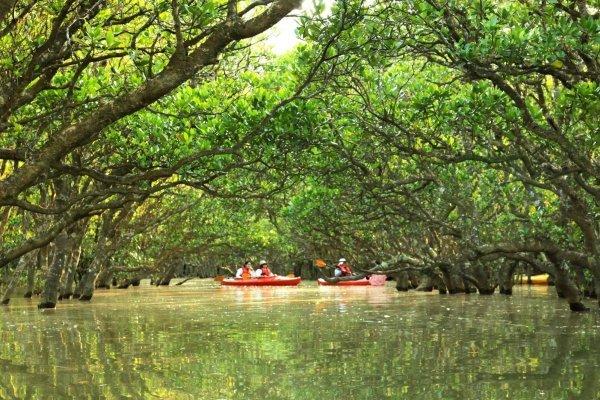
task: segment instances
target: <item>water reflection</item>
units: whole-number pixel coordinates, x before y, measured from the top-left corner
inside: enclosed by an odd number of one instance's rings
[[[600,397],[600,341],[598,313],[577,316],[565,311],[565,305],[546,292],[523,290],[512,297],[447,296],[419,293],[398,293],[391,287],[320,288],[304,284],[296,288],[219,288],[206,281],[172,288],[143,288],[98,293],[91,305],[68,301],[55,311],[41,312],[23,299],[0,311],[0,399],[76,398],[81,399],[165,398],[184,399],[346,399],[416,398],[421,399],[458,398],[497,399],[594,399]]]

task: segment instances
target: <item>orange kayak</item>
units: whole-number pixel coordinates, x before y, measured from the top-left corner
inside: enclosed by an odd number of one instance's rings
[[[283,277],[278,276],[274,277],[254,278],[246,279],[226,278],[221,281],[221,285],[228,286],[294,286],[298,285],[301,281],[301,277]]]
[[[366,286],[370,285],[369,281],[365,278],[359,280],[351,281],[341,281],[333,283],[325,281],[324,279],[320,278],[318,280],[318,284],[322,286]]]

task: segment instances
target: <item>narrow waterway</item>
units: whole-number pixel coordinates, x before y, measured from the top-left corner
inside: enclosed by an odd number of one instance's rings
[[[313,281],[290,288],[222,288],[212,281],[191,281],[181,286],[165,288],[145,287],[97,292],[92,302],[65,301],[55,310],[39,312],[34,303],[18,298],[8,307],[0,309],[0,399],[307,399],[573,399],[600,399],[600,315],[596,308],[589,314],[568,313],[566,304],[545,288],[519,288],[513,297],[466,295],[443,296],[423,293],[397,293],[393,287],[318,288]]]

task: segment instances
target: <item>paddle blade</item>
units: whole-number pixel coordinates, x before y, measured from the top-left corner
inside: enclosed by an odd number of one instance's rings
[[[218,275],[214,277],[214,281],[219,282],[223,281],[225,278],[226,277],[222,275]]]
[[[326,263],[324,260],[320,259],[316,259],[314,262],[314,265],[319,268],[325,268],[327,264]]]

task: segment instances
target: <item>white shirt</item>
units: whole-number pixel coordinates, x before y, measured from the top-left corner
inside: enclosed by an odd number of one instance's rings
[[[236,272],[235,278],[242,278],[243,271],[243,267],[240,267]],[[250,274],[251,277],[255,276],[256,271],[252,271],[251,269]]]

